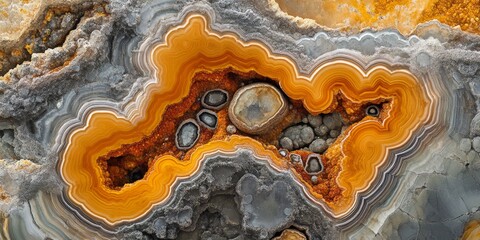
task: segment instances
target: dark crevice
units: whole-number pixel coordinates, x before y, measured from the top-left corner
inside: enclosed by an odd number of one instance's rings
[[[47,7],[39,17],[33,21],[30,27],[24,34],[14,41],[6,41],[0,48],[0,75],[4,75],[10,70],[26,61],[30,61],[33,53],[43,53],[48,49],[52,49],[63,45],[67,37],[72,30],[76,29],[87,11],[91,11],[97,5],[90,2],[69,6],[64,4]],[[60,61],[54,66],[49,67],[53,69],[62,65],[65,61]]]

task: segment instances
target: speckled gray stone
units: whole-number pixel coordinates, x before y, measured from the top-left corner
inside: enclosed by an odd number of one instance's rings
[[[231,124],[227,126],[226,129],[227,133],[231,134],[235,134],[237,132],[237,128],[233,125],[232,126]]]
[[[328,127],[322,124],[321,126],[317,127],[314,128],[314,131],[317,136],[325,136],[329,131]]]
[[[301,156],[298,154],[292,153],[291,155],[290,153],[290,158],[293,163],[299,164],[303,164]]]
[[[312,128],[308,126],[306,126],[301,130],[300,135],[300,136],[302,140],[305,144],[307,144],[311,143],[314,139],[315,135],[314,136],[314,132]]]
[[[480,113],[477,113],[473,119],[472,119],[470,127],[471,134],[478,136],[480,135]]]
[[[329,114],[329,115],[324,116],[323,119],[323,123],[326,127],[330,129],[334,129],[335,125],[334,121],[335,121],[332,115]]]
[[[325,140],[323,139],[315,139],[309,146],[310,151],[317,153],[323,153],[328,147],[328,146]]]
[[[473,148],[476,152],[480,152],[480,137],[477,137],[473,138],[472,142],[472,146]]]
[[[322,116],[320,115],[315,116],[311,115],[309,115],[307,116],[309,124],[313,127],[316,128],[314,127],[319,127],[322,123]]]
[[[200,128],[198,124],[195,120],[191,119],[188,119],[183,122],[182,122],[178,128],[175,136],[176,136],[175,142],[177,147],[178,148],[182,150],[186,150],[191,148],[197,141],[199,137],[200,133]]]
[[[207,108],[216,110],[220,109],[225,106],[227,102],[229,97],[227,92],[225,90],[221,89],[214,89],[205,93],[203,97],[201,102],[203,106]]]
[[[330,137],[335,138],[339,136],[340,135],[340,131],[339,131],[335,129],[334,129],[330,131],[329,134]]]
[[[464,138],[460,140],[460,142],[459,146],[460,150],[464,151],[465,152],[469,152],[472,146],[472,143],[470,139],[468,138]]]
[[[197,113],[197,122],[201,124],[204,127],[212,130],[216,129],[218,121],[218,118],[216,113],[210,110],[206,109],[203,109]]]
[[[317,176],[313,176],[312,175],[311,180],[313,184],[317,184],[318,182],[318,177]]]
[[[319,173],[323,170],[323,164],[322,164],[320,155],[316,154],[310,154],[307,159],[305,167],[305,170],[308,174],[315,175]]]
[[[284,131],[283,136],[291,139],[293,143],[293,149],[298,149],[307,146],[313,141],[315,136],[313,130],[309,125],[304,124],[302,125],[298,125],[292,126],[288,128]]]
[[[286,149],[290,151],[293,150],[293,142],[290,138],[286,137],[284,137],[280,139],[280,145],[281,147]]]

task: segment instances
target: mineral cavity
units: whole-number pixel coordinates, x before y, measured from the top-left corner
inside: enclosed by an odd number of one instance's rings
[[[305,170],[308,174],[314,175],[318,174],[323,170],[323,166],[321,162],[321,158],[320,155],[316,154],[310,154],[307,159],[306,163]]]
[[[177,148],[184,150],[190,149],[195,144],[199,137],[200,133],[200,129],[197,123],[192,119],[188,119],[181,123],[176,133],[176,144]]]
[[[280,91],[275,87],[269,84],[263,83],[254,83],[241,88],[234,94],[229,109],[229,118],[236,127],[242,131],[251,134],[260,134],[266,132],[285,117],[288,109],[288,104]]]
[[[197,114],[197,121],[203,126],[209,129],[215,129],[217,126],[217,122],[218,122],[216,113],[210,110],[204,109]]]
[[[215,89],[207,92],[203,95],[202,100],[202,105],[203,107],[211,109],[216,110],[220,109],[225,106],[228,100],[228,94],[229,93],[224,90],[220,89]]]

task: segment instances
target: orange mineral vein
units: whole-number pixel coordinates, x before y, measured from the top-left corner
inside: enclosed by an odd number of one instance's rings
[[[462,30],[479,34],[480,32],[480,0],[366,0],[362,1],[352,0],[269,0],[272,6],[278,6],[280,10],[291,16],[314,20],[318,24],[326,27],[357,32],[363,29],[368,28],[379,30],[384,29],[396,29],[406,36],[414,30],[417,25],[434,19],[453,27],[459,26]]]
[[[189,177],[196,173],[207,155],[220,152],[227,154],[242,149],[249,149],[279,171],[289,171],[289,163],[282,159],[272,149],[249,137],[234,135],[210,142],[192,150],[189,159],[179,160],[169,154],[157,158],[143,179],[116,190],[107,187],[97,160],[112,150],[120,148],[125,144],[137,142],[149,135],[162,120],[162,114],[169,105],[180,102],[189,92],[192,79],[196,73],[231,68],[244,72],[252,71],[275,80],[290,99],[301,100],[310,113],[326,113],[340,91],[352,102],[366,102],[382,98],[391,99],[391,108],[387,117],[381,121],[366,118],[348,128],[342,139],[327,150],[326,155],[331,161],[340,161],[341,171],[335,180],[343,190],[337,201],[327,202],[309,185],[297,179],[299,184],[304,184],[306,191],[328,212],[335,216],[346,214],[354,205],[358,193],[368,189],[377,174],[377,168],[386,162],[389,150],[400,147],[427,121],[431,101],[417,79],[407,71],[401,70],[391,71],[384,65],[375,66],[366,72],[357,65],[347,60],[336,60],[318,67],[308,76],[299,73],[293,61],[287,57],[273,54],[263,44],[256,42],[242,42],[236,35],[212,32],[209,28],[208,22],[203,16],[190,15],[182,25],[169,31],[163,44],[156,45],[151,53],[151,61],[154,65],[157,83],[148,85],[141,96],[141,117],[132,121],[108,111],[95,111],[88,116],[85,126],[71,133],[59,166],[64,180],[67,184],[69,198],[91,216],[108,224],[114,224],[135,220],[145,215],[155,205],[166,201],[174,191],[173,186],[176,181]]]

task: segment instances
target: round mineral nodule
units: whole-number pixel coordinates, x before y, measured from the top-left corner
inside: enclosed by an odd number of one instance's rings
[[[203,109],[197,113],[197,121],[203,126],[207,128],[212,130],[216,129],[218,121],[217,114],[214,112],[210,110],[206,109]]]
[[[288,103],[281,92],[275,87],[269,84],[263,83],[258,83],[245,86],[241,88],[234,94],[228,110],[229,118],[236,127],[242,131],[251,134],[261,134],[266,132],[282,120],[286,115],[288,111]]]
[[[308,174],[312,175],[316,175],[320,173],[323,169],[323,165],[321,161],[321,156],[317,154],[310,154],[307,159],[306,161],[305,170]]]
[[[228,92],[222,89],[212,89],[214,90],[207,91],[203,96],[201,100],[201,103],[203,107],[211,109],[216,110],[220,109],[225,106],[228,101]]]
[[[290,154],[290,158],[293,164],[294,163],[299,164],[303,164],[302,159],[300,155],[295,153],[291,153],[293,154]]]
[[[380,113],[380,108],[378,106],[374,105],[371,105],[367,107],[365,111],[367,113],[365,114],[371,116],[375,117],[378,117]]]
[[[175,135],[175,143],[178,149],[183,150],[187,150],[194,146],[194,145],[197,141],[200,135],[200,128],[199,126],[194,119],[187,119],[180,124]]]

